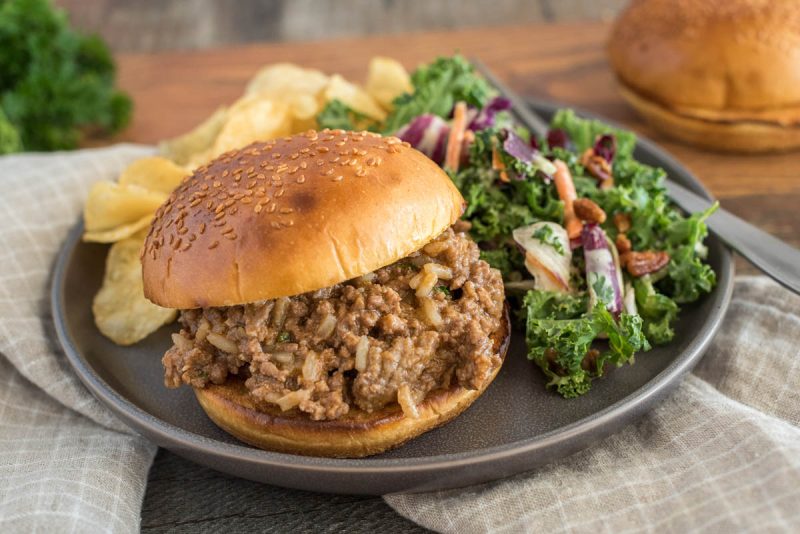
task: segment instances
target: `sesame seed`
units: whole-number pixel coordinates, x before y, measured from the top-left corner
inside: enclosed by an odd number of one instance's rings
[[[280,159],[282,157],[280,153],[276,152],[274,152],[271,157],[276,160]]]
[[[246,204],[248,204],[252,202],[252,198],[250,197],[244,197],[241,199],[241,203]]]
[[[222,235],[225,235],[234,232],[234,230],[232,227],[222,232]]]
[[[180,250],[183,252],[187,251],[190,247],[191,249],[191,242],[188,241],[184,243]]]
[[[330,149],[329,148],[324,146],[321,146],[317,148],[317,151],[320,153],[328,153]]]
[[[179,237],[173,244],[173,250],[178,250],[182,243],[182,238]]]
[[[223,177],[227,177],[229,174],[229,170],[227,169],[223,170],[223,171],[221,175]]]
[[[261,212],[263,208],[264,207],[260,204],[256,204],[254,208],[254,212],[257,214]]]
[[[367,171],[362,167],[359,167],[356,171],[356,176],[361,177],[365,176]]]
[[[222,227],[226,225],[227,225],[227,221],[223,220],[217,220],[213,222],[212,225],[216,227]]]
[[[307,169],[307,165],[308,166],[306,161],[301,161],[299,166],[300,166],[301,169]]]
[[[276,221],[272,221],[270,224],[272,228],[279,229],[281,225],[280,224],[280,223]]]
[[[338,141],[334,144],[337,146],[344,146],[346,143],[346,141],[342,140],[343,141]]]
[[[196,198],[190,203],[190,207],[193,207],[202,202],[202,198]]]
[[[297,183],[301,184],[305,182],[306,180],[305,176],[304,175],[300,175],[297,179]]]
[[[229,215],[234,215],[238,212],[238,208],[237,206],[233,206],[228,212]]]
[[[206,228],[206,224],[205,223],[201,223],[199,226],[199,230],[198,230],[200,234],[202,234],[204,233]]]
[[[214,218],[218,221],[222,219],[225,215],[225,211],[221,211],[217,213]],[[219,207],[223,207],[222,205]]]
[[[213,185],[214,188],[218,188],[222,186],[221,182],[217,181],[214,181],[212,185]]]
[[[183,235],[187,233],[189,228],[183,227],[178,230],[178,234]]]
[[[339,182],[343,180],[343,176],[341,175],[339,175],[331,179],[335,182]]]
[[[329,176],[333,174],[334,172],[335,171],[331,168],[330,168],[320,173],[324,176]]]
[[[191,234],[188,238],[190,242],[194,242],[197,238],[196,234]]]
[[[209,245],[208,249],[212,249],[216,248],[219,244],[219,241],[215,241]]]
[[[285,192],[285,190],[282,186],[275,194],[275,197],[280,198],[278,197],[282,197]]]
[[[288,208],[281,208],[279,212],[282,214],[288,214],[293,213],[294,210],[291,208],[286,207]]]
[[[276,209],[276,205],[275,203],[271,203],[267,209],[268,214],[269,213],[273,213]]]

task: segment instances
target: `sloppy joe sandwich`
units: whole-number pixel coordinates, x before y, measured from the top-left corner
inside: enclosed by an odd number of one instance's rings
[[[446,174],[431,160],[402,141],[364,132],[325,130],[254,144],[225,154],[193,171],[157,211],[141,253],[145,296],[160,306],[179,310],[181,328],[163,359],[167,387],[192,386],[202,408],[217,425],[245,442],[266,449],[306,455],[357,457],[375,454],[398,445],[452,419],[474,402],[498,373],[507,347],[509,331],[501,274],[479,258],[479,248],[456,225],[465,202]]]

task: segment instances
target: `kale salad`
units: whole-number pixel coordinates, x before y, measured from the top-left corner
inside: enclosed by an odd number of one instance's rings
[[[613,368],[633,363],[635,355],[672,340],[680,307],[713,290],[717,277],[706,261],[706,219],[716,207],[687,217],[669,201],[664,185],[665,172],[634,160],[635,135],[594,120],[583,119],[567,108],[555,113],[546,136],[540,139],[512,120],[509,101],[498,95],[464,58],[454,55],[420,67],[411,76],[413,91],[397,97],[386,120],[379,124],[334,100],[316,117],[321,128],[366,129],[401,138],[443,166],[468,202],[462,221],[481,248],[483,258],[502,272],[514,314],[526,337],[528,355],[546,375],[549,386],[568,399],[582,395],[590,390],[592,382]]]

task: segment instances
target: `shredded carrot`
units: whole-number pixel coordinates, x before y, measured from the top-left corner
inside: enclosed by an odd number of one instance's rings
[[[564,204],[564,225],[570,239],[574,239],[580,236],[583,225],[574,212],[573,203],[577,196],[572,176],[566,164],[560,160],[555,160],[556,171],[553,178],[559,197]]]
[[[499,171],[500,180],[506,183],[511,182],[506,171],[506,167],[500,156],[498,149],[495,147],[492,151],[492,169]]]
[[[457,172],[459,166],[463,140],[465,131],[467,127],[467,106],[465,102],[460,101],[455,104],[454,111],[454,115],[449,135],[445,160],[445,167]]]

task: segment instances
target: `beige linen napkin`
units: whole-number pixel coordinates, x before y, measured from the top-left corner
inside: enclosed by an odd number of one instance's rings
[[[761,278],[739,279],[731,309],[706,359],[672,396],[637,424],[583,452],[529,474],[466,489],[417,495],[387,496],[386,501],[405,516],[429,528],[449,532],[519,531],[580,532],[669,531],[800,530],[800,361],[796,344],[800,343],[800,299]],[[0,529],[4,532],[138,532],[142,497],[155,447],[123,426],[84,389],[70,369],[55,339],[49,307],[50,272],[59,246],[78,215],[91,182],[115,177],[129,161],[152,152],[148,148],[125,145],[110,148],[58,154],[0,157],[0,359]]]
[[[152,149],[124,145],[113,148],[46,155],[23,155],[0,157],[0,352],[0,530],[6,532],[138,532],[145,484],[156,447],[125,427],[91,396],[74,375],[55,339],[50,310],[49,290],[52,266],[57,252],[70,227],[75,223],[91,183],[101,179],[115,178],[129,161],[150,153]]]

